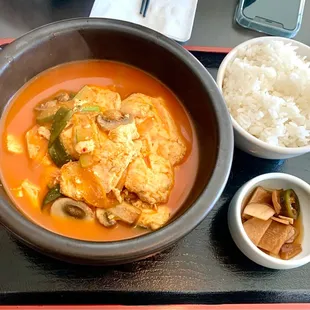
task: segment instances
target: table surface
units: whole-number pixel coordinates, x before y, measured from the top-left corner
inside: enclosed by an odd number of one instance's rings
[[[271,302],[310,302],[310,265],[288,271],[273,271],[259,266],[251,262],[237,249],[230,236],[227,226],[227,210],[229,202],[239,187],[250,179],[260,174],[275,171],[281,171],[295,175],[310,183],[310,154],[285,161],[272,161],[255,158],[236,149],[231,174],[226,188],[221,198],[206,219],[190,234],[170,249],[149,259],[127,265],[114,267],[94,267],[76,266],[54,260],[37,253],[21,244],[0,227],[0,304],[76,304],[80,303],[95,304],[155,304],[178,303],[220,303]],[[93,1],[48,1],[0,0],[0,36],[16,37],[33,28],[58,19],[88,15]],[[197,45],[218,45],[233,46],[251,36],[255,33],[231,28],[233,10],[235,5],[234,1],[222,0],[212,1],[200,0],[192,39],[188,44]],[[210,55],[195,53],[208,68],[215,58],[219,64],[223,56],[219,55],[210,59]],[[198,34],[202,27],[208,28],[203,38]],[[213,23],[223,28],[207,27]],[[210,69],[211,74],[216,74],[216,69]],[[299,36],[305,32],[305,23]],[[203,23],[204,18],[210,22]],[[31,11],[33,18],[28,17]]]
[[[18,37],[35,28],[48,23],[66,18],[81,17],[89,16],[94,0],[0,0],[0,37]],[[233,16],[237,1],[235,0],[218,0],[214,1],[206,0],[199,0],[191,39],[188,41],[188,45],[232,47],[250,38],[261,35],[254,31],[247,30],[233,23]],[[310,28],[310,3],[306,3],[302,26],[295,39],[310,45],[310,38],[308,29]]]

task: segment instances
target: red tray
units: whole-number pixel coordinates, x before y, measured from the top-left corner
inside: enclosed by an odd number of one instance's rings
[[[263,304],[244,304],[242,305],[178,305],[156,306],[98,306],[46,306],[0,306],[0,310],[11,310],[15,309],[28,310],[62,310],[60,309],[69,310],[74,310],[72,309],[81,310],[100,310],[98,309],[107,310],[213,310],[244,310],[248,309],[255,310],[261,309],[266,310],[270,309],[277,310],[275,309],[288,310],[301,310],[310,309],[310,304],[269,304],[271,305]]]

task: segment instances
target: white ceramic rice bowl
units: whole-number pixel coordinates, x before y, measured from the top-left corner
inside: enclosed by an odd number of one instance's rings
[[[285,159],[298,156],[310,152],[310,146],[291,148],[271,145],[253,136],[240,126],[232,116],[231,118],[234,130],[235,145],[240,149],[254,156],[267,159]],[[310,61],[310,47],[304,44],[294,40],[286,38],[268,36],[270,37],[260,37],[246,41],[239,45],[229,52],[220,65],[217,75],[217,83],[220,90],[222,93],[222,87],[226,69],[228,64],[235,58],[239,50],[240,49],[250,45],[254,45],[258,43],[267,43],[274,40],[281,41],[285,43],[290,43],[293,45],[298,47],[297,54],[301,56],[306,56]]]

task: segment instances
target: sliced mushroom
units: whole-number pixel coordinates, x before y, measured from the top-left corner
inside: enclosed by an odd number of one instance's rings
[[[94,214],[91,208],[83,202],[76,201],[70,198],[60,198],[55,201],[51,207],[50,213],[52,216],[56,216],[66,218],[74,218],[76,219],[89,221],[94,220]]]
[[[127,203],[124,202],[112,208],[107,209],[107,211],[114,215],[116,220],[119,220],[124,222],[128,224],[134,224],[138,219],[141,213],[141,210]]]
[[[96,211],[96,217],[101,225],[102,225],[109,228],[114,226],[118,223],[117,222],[114,217],[115,216],[110,214],[112,213],[107,212],[107,210],[101,208],[97,208]]]
[[[133,118],[130,114],[126,114],[116,118],[114,117],[111,118],[109,115],[99,114],[96,119],[98,124],[102,130],[103,129],[105,131],[109,131],[114,129],[122,125],[127,125],[133,122]]]
[[[122,203],[112,208],[106,209],[97,208],[96,212],[96,216],[99,222],[106,227],[110,227],[116,225],[117,221],[120,221],[131,225],[135,223],[136,223],[140,216],[141,212],[141,210],[125,202]]]
[[[57,103],[57,100],[49,100],[51,101],[44,102],[40,104],[33,109],[36,111],[42,111],[56,107]]]
[[[70,95],[66,92],[62,92],[58,94],[55,98],[57,100],[61,102],[69,101],[70,99]]]
[[[120,120],[123,116],[123,115],[119,110],[111,109],[112,110],[107,110],[103,112],[103,116],[108,119],[113,120]]]

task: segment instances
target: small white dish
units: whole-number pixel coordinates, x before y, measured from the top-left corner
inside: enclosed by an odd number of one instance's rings
[[[185,42],[189,40],[191,35],[198,0],[151,0],[145,17],[139,14],[142,1],[140,0],[96,0],[93,5],[90,15],[90,17],[101,17],[122,20],[145,26],[163,34],[172,39],[181,42]]]
[[[301,266],[310,262],[310,185],[304,181],[292,175],[281,173],[269,173],[258,176],[244,184],[235,194],[229,206],[228,215],[228,224],[231,235],[238,248],[250,259],[256,263],[265,267],[275,269],[289,269]],[[302,244],[302,252],[295,257],[289,260],[283,260],[270,256],[262,251],[254,245],[247,235],[243,227],[241,218],[242,206],[244,199],[250,195],[257,186],[261,186],[270,189],[293,189],[299,198],[303,227],[304,228]]]
[[[235,119],[231,117],[234,130],[234,137],[235,145],[242,150],[254,156],[267,159],[285,159],[298,156],[310,152],[310,146],[291,148],[276,146],[271,145],[265,142],[260,140],[249,133],[239,125]],[[261,43],[267,43],[275,40],[284,42],[285,43],[290,43],[294,46],[298,46],[297,53],[298,55],[305,56],[310,60],[310,47],[304,44],[294,40],[286,38],[268,36],[270,37],[261,37],[248,40],[237,46],[229,52],[220,65],[217,75],[217,84],[221,92],[226,69],[229,63],[234,60],[239,50],[244,47]]]

